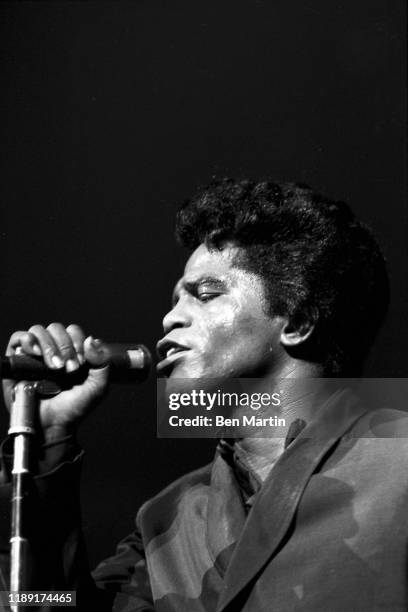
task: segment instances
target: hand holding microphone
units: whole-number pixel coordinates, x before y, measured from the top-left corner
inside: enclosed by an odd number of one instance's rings
[[[48,442],[72,432],[106,392],[108,381],[141,380],[146,377],[150,364],[150,355],[144,346],[109,345],[90,336],[86,338],[84,332],[77,324],[66,327],[59,323],[53,323],[46,328],[40,325],[34,325],[27,331],[15,332],[11,337],[6,351],[7,359],[2,362],[2,377],[55,380],[64,390],[56,396],[39,400],[39,414],[44,436]],[[14,380],[4,380],[3,386],[6,403],[10,408],[14,384]]]

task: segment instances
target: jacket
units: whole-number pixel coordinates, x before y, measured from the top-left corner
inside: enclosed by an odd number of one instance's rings
[[[116,554],[100,564],[90,577],[84,556],[77,507],[72,494],[76,461],[62,465],[50,475],[39,478],[37,499],[44,501],[53,489],[54,509],[61,512],[51,550],[37,550],[39,573],[55,588],[77,589],[79,609],[88,610],[91,603],[101,611],[134,612],[153,610],[160,612],[242,612],[331,611],[403,610],[407,608],[408,464],[408,419],[404,412],[386,409],[371,411],[358,403],[352,395],[345,393],[335,396],[278,459],[257,495],[247,517],[232,468],[218,454],[212,464],[182,477],[143,505],[137,514],[135,531],[119,544]],[[68,479],[71,483],[70,510],[62,512],[62,500],[66,495]]]

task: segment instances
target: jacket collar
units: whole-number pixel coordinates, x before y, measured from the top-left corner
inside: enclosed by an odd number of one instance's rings
[[[348,390],[336,392],[322,407],[313,421],[309,423],[281,456],[272,469],[257,497],[243,529],[242,534],[234,549],[225,577],[218,605],[217,612],[225,611],[230,604],[273,557],[289,528],[304,490],[313,473],[324,456],[347,430],[367,411]]]

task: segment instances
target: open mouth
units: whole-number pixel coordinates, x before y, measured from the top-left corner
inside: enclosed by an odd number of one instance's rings
[[[183,348],[178,346],[174,346],[167,350],[166,355],[166,359],[177,353],[187,350]]]
[[[172,369],[174,364],[178,357],[190,350],[188,347],[184,346],[166,338],[158,342],[157,347],[157,353],[159,357],[160,361],[157,365],[157,371],[163,374],[168,376]]]

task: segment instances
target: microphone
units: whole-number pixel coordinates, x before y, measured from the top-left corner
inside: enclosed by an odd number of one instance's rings
[[[68,388],[85,380],[91,366],[86,362],[73,372],[67,372],[63,369],[55,370],[47,367],[41,357],[18,354],[0,358],[0,378],[7,379],[34,381],[44,380],[56,382],[63,388]],[[151,366],[152,358],[149,350],[143,344],[109,343],[104,343],[104,349],[108,356],[107,365],[109,365],[109,382],[124,384],[138,384],[147,379]]]

